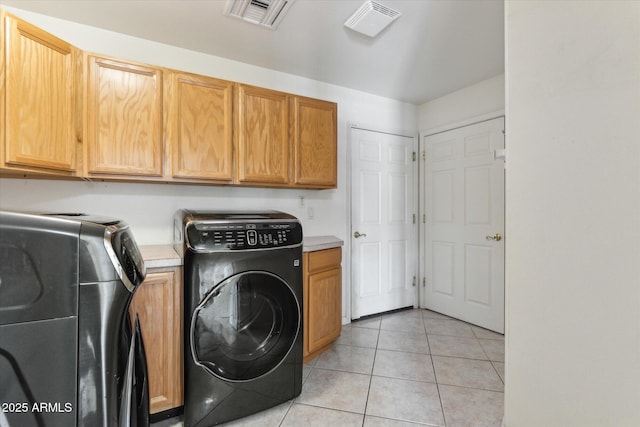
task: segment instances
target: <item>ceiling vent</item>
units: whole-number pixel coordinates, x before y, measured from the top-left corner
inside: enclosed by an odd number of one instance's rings
[[[278,26],[286,12],[292,4],[294,0],[227,0],[224,14],[235,17],[254,24],[274,30]]]
[[[374,1],[368,0],[343,24],[348,28],[366,35],[370,37],[374,37],[395,20],[400,17],[401,13]]]

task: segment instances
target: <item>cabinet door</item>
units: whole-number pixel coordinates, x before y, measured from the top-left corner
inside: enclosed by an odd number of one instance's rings
[[[309,295],[308,310],[308,352],[312,353],[333,341],[339,337],[341,329],[341,268],[340,267],[318,273],[310,274],[308,280],[308,291]]]
[[[77,128],[80,122],[77,116],[77,84],[79,63],[81,56],[76,48],[36,27],[12,16],[3,14],[4,24],[3,38],[6,80],[3,128],[4,152],[3,166],[31,169],[40,169],[71,174],[76,168],[76,146],[80,132]]]
[[[243,85],[238,86],[236,123],[237,135],[237,166],[238,174],[237,179],[241,183],[287,184],[289,180],[289,130],[288,99],[287,94],[260,88]]]
[[[232,93],[233,83],[226,81],[178,72],[169,74],[165,88],[165,110],[167,139],[172,155],[172,177],[232,181],[232,171],[233,136],[232,131]]]
[[[303,186],[335,188],[337,184],[337,108],[335,103],[300,97],[295,97],[293,101],[293,124],[295,163],[295,184]]]
[[[182,347],[182,279],[181,268],[164,270],[150,270],[144,282],[135,292],[130,308],[130,312],[132,316],[138,315],[140,320],[142,335],[146,352],[150,398],[150,413],[155,413],[178,407],[183,404]]]
[[[152,176],[160,176],[162,172],[163,144],[162,107],[162,73],[160,69],[97,57],[88,56],[88,82],[87,107],[85,111],[87,118],[87,174],[110,174]]]

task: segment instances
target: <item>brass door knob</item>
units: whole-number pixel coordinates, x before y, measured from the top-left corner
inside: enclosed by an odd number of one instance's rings
[[[496,241],[500,241],[502,239],[502,235],[499,233],[494,234],[496,235],[490,236],[486,236],[486,240]]]
[[[353,237],[354,235],[354,238],[366,237],[366,234],[358,232],[359,231],[355,231]]]

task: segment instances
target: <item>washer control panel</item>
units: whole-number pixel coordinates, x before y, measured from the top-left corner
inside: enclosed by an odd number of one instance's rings
[[[302,228],[299,222],[233,222],[204,221],[189,223],[186,228],[186,236],[188,245],[195,250],[211,251],[226,250],[236,250],[269,249],[297,245],[302,243]]]

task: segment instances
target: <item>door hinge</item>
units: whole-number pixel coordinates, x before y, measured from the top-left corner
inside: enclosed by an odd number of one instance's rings
[[[413,224],[416,224],[416,215],[414,212],[413,217]]]
[[[426,277],[423,277],[423,284],[422,282],[423,287],[426,287]]]
[[[415,162],[417,157],[417,155],[415,151],[412,154],[412,158],[413,162]]]
[[[423,220],[423,224],[426,224],[427,220],[427,217],[425,212],[423,215],[422,222]]]
[[[425,160],[426,160],[426,150],[423,150],[422,153],[422,159]]]
[[[412,286],[415,287],[416,285],[416,276],[413,276]]]

